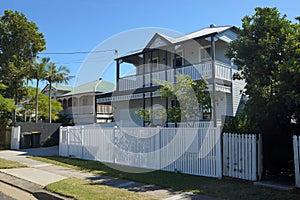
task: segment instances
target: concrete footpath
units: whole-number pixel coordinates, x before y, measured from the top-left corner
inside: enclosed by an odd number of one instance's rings
[[[70,199],[56,194],[51,193],[43,189],[48,184],[62,180],[69,177],[74,177],[88,180],[102,184],[135,192],[157,199],[175,200],[180,199],[188,199],[211,200],[216,199],[208,197],[184,192],[184,193],[176,191],[165,189],[159,187],[116,178],[100,175],[96,175],[81,171],[58,166],[30,159],[28,156],[45,156],[58,155],[58,146],[53,147],[30,149],[26,149],[19,151],[10,150],[0,151],[0,158],[19,162],[30,167],[28,168],[24,168],[4,169],[0,170],[0,181],[23,190],[31,194],[38,199],[52,200],[61,199]]]

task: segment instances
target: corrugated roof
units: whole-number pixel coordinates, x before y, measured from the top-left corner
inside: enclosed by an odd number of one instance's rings
[[[221,26],[219,27],[211,27],[205,28],[183,36],[176,38],[173,43],[177,43],[192,39],[193,39],[210,35],[215,34],[217,34],[227,30],[233,27],[234,26]]]
[[[165,34],[157,33],[159,35],[164,38],[171,43],[174,43],[174,41],[177,40],[169,36],[163,35]]]
[[[51,87],[54,88],[57,90],[70,91],[74,90],[73,89],[73,86],[71,86],[63,85],[55,84]]]
[[[189,40],[207,36],[214,34],[218,34],[235,27],[233,26],[220,26],[218,27],[209,27],[202,29],[198,31],[193,32],[189,34],[184,35],[176,38],[174,38],[164,35],[160,33],[156,33],[149,41],[149,42],[146,46],[158,35],[166,40],[172,44],[175,44]],[[120,58],[126,57],[129,56],[143,52],[144,49],[142,49],[137,51],[126,53],[126,54],[119,57]]]
[[[89,93],[93,92],[104,93],[111,92],[115,90],[115,84],[112,83],[104,80],[97,80],[90,82],[73,88],[73,90],[68,93],[65,94],[60,97],[64,96],[77,95],[75,94]]]

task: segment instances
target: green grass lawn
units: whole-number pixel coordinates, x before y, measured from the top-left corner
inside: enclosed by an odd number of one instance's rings
[[[177,190],[195,192],[193,193],[226,199],[247,199],[260,200],[271,199],[275,200],[288,199],[300,199],[300,192],[296,190],[290,191],[282,191],[270,188],[267,188],[259,186],[254,186],[252,182],[240,180],[225,178],[221,180],[217,179],[183,174],[178,174],[170,172],[159,171],[155,171],[147,173],[128,173],[112,169],[102,163],[94,161],[88,161],[79,159],[62,157],[33,157],[33,159],[51,163],[62,166],[85,171],[96,174],[100,174],[134,181],[144,183],[151,184],[163,187]]]
[[[4,159],[0,158],[0,169],[4,169],[15,168],[27,167],[27,166],[20,163]]]
[[[150,198],[146,197],[146,196],[125,190],[97,184],[93,183],[89,181],[75,178],[69,178],[47,185],[46,188],[47,190],[64,195],[65,196],[74,198],[78,200],[90,200],[101,199],[105,200],[110,199],[116,199],[125,200],[129,199],[134,200],[150,200]]]

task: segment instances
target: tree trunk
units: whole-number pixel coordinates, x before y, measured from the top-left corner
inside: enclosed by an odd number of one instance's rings
[[[52,83],[50,80],[49,85],[49,123],[53,122],[52,121],[51,115],[52,111],[51,104],[51,95]]]
[[[38,120],[38,93],[39,79],[35,80],[37,81],[36,86],[36,97],[35,102],[36,100],[35,114],[35,121],[37,124]]]

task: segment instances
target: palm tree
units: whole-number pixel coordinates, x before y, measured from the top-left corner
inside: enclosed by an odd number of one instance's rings
[[[36,89],[35,100],[36,104],[35,111],[35,121],[37,124],[38,120],[38,96],[39,92],[38,90],[39,86],[39,82],[42,80],[44,80],[47,74],[46,68],[50,60],[50,58],[42,58],[40,63],[38,60],[35,60],[32,68],[32,78],[36,80]]]
[[[50,124],[52,120],[51,117],[52,110],[51,105],[51,96],[52,84],[55,83],[66,83],[66,85],[69,81],[70,77],[69,75],[70,71],[66,66],[59,66],[58,69],[54,62],[50,62],[48,66],[47,67],[47,73],[45,77],[45,80],[47,80],[49,85],[49,122]]]

